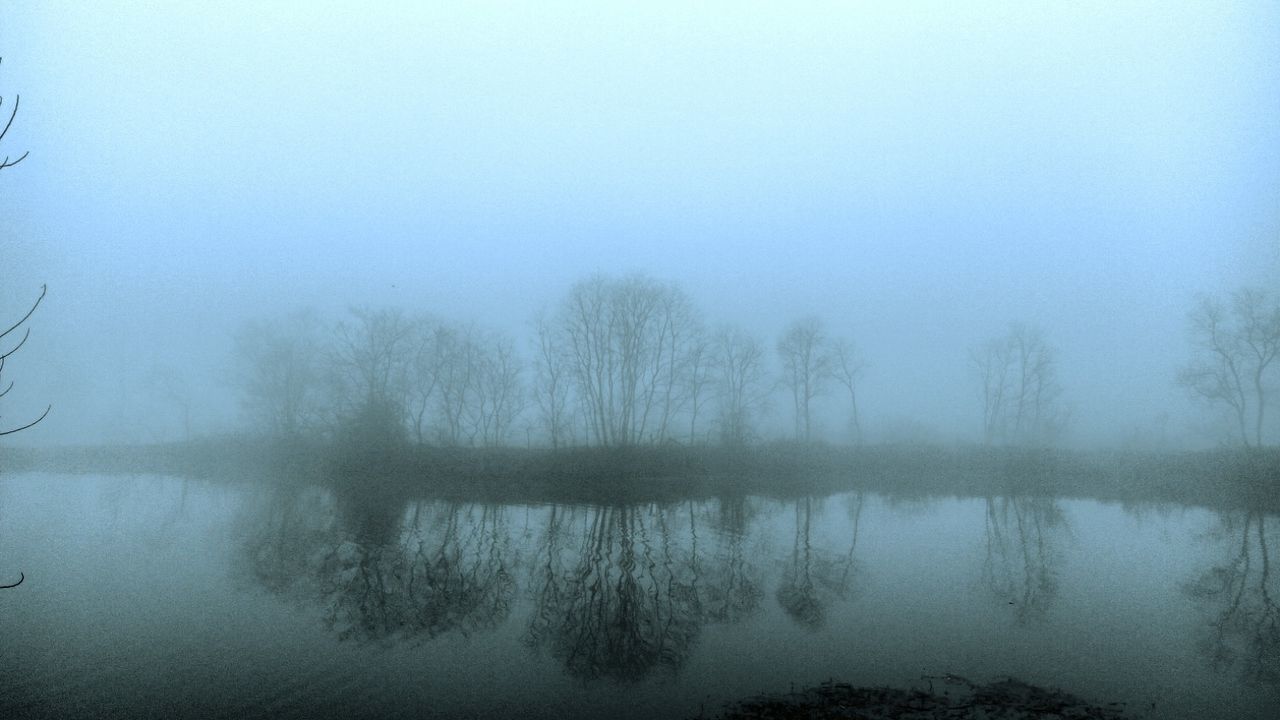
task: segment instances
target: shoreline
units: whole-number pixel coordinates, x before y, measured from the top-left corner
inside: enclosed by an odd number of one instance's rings
[[[38,471],[74,474],[164,474],[231,482],[302,482],[344,489],[469,501],[622,504],[747,495],[787,498],[863,490],[902,496],[975,497],[1025,495],[1140,503],[1161,503],[1280,512],[1280,449],[1139,453],[980,446],[956,447],[885,445],[856,447],[780,443],[736,448],[716,446],[645,446],[621,448],[450,448],[407,446],[372,448],[314,442],[275,443],[252,438],[211,438],[154,445],[0,449],[0,472]]]

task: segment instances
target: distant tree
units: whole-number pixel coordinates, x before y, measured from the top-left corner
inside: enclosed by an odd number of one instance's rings
[[[1273,363],[1280,352],[1280,304],[1261,290],[1245,288],[1232,293],[1229,307],[1213,297],[1201,297],[1189,315],[1192,360],[1178,374],[1178,382],[1193,394],[1210,402],[1224,404],[1233,414],[1244,446],[1262,446],[1267,394],[1267,379],[1277,365]]]
[[[712,349],[721,440],[727,445],[745,444],[753,435],[753,418],[765,405],[769,390],[764,363],[765,348],[761,342],[741,328],[725,325],[714,334]]]
[[[970,363],[979,382],[981,396],[983,403],[983,435],[984,443],[989,445],[996,441],[1001,433],[1004,416],[1005,400],[1004,396],[1008,387],[1011,358],[1009,345],[1006,337],[989,339],[980,346],[970,351]]]
[[[403,440],[406,433],[405,422],[411,365],[417,348],[415,341],[415,324],[397,309],[352,308],[352,319],[340,323],[335,327],[328,359],[331,377],[338,400],[336,408],[340,431],[358,442],[384,443]]]
[[[970,353],[970,362],[979,383],[983,404],[983,421],[984,441],[989,444],[999,440],[1018,443],[1049,442],[1055,439],[1065,425],[1066,415],[1058,402],[1061,392],[1056,376],[1057,368],[1055,353],[1039,328],[1015,322],[1006,335],[988,340]]]
[[[682,394],[687,403],[689,414],[689,441],[692,445],[698,442],[698,422],[708,398],[708,391],[715,382],[715,363],[713,342],[700,327],[691,337],[684,358],[684,369]]]
[[[4,398],[13,388],[13,381],[4,384],[4,371],[7,360],[17,352],[25,343],[30,335],[30,327],[26,325],[27,321],[32,315],[46,295],[47,287],[42,285],[40,294],[25,314],[16,322],[0,333],[0,399]],[[31,427],[43,420],[51,410],[50,404],[40,416],[19,426],[0,429],[0,436],[13,434]],[[20,338],[10,337],[21,328],[22,334]]]
[[[420,445],[425,444],[432,412],[440,391],[442,366],[437,341],[440,324],[427,317],[423,317],[415,321],[410,344],[413,349],[407,376],[406,414],[416,442]]]
[[[619,280],[598,274],[574,285],[556,317],[556,330],[563,346],[590,437],[598,444],[624,446],[670,438],[672,423],[684,399],[680,394],[689,342],[698,323],[691,302],[681,288],[637,274]]]
[[[512,340],[496,335],[480,337],[474,359],[477,364],[473,377],[474,384],[468,411],[471,443],[490,447],[506,444],[510,428],[525,406],[525,395],[521,380],[521,363]]]
[[[848,391],[851,407],[851,423],[855,445],[862,443],[862,435],[857,398],[857,385],[867,367],[867,362],[855,344],[847,338],[841,338],[831,344],[831,373],[834,379]]]
[[[475,338],[476,330],[470,326],[441,325],[435,332],[435,349],[439,380],[438,423],[437,434],[442,445],[453,446],[468,444],[473,440],[469,429],[469,409],[473,403],[478,379],[481,350]]]
[[[320,322],[314,312],[303,310],[286,316],[248,321],[241,325],[234,337],[235,355],[244,408],[255,421],[277,437],[294,437],[317,429],[323,404],[321,380],[322,343]]]
[[[535,351],[533,395],[541,423],[553,448],[558,448],[568,441],[572,427],[569,406],[570,381],[568,364],[556,329],[546,317],[539,317],[535,322]]]
[[[820,319],[814,315],[792,322],[777,344],[777,351],[783,367],[783,383],[791,392],[794,408],[796,438],[807,442],[811,439],[811,402],[824,392],[832,376],[833,362],[829,342]]]

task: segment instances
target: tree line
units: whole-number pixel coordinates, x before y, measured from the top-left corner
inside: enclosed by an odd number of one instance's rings
[[[249,321],[240,326],[234,340],[236,372],[245,408],[259,426],[277,437],[316,436],[364,443],[491,447],[511,444],[627,446],[667,443],[696,444],[744,444],[759,438],[759,425],[779,388],[792,397],[797,439],[812,439],[812,401],[837,386],[845,388],[854,434],[858,437],[857,390],[866,363],[851,339],[829,337],[818,317],[801,318],[788,327],[773,348],[783,372],[774,372],[765,340],[729,323],[710,327],[681,286],[637,274],[625,276],[594,275],[573,285],[555,308],[535,318],[529,345],[524,353],[512,337],[476,326],[394,308],[351,308],[343,318],[326,319],[311,311]]]
[[[597,274],[576,282],[554,306],[533,319],[528,343],[478,326],[392,308],[352,308],[342,318],[323,318],[311,310],[246,322],[235,335],[235,361],[244,406],[259,426],[277,437],[342,439],[373,447],[391,444],[491,447],[513,445],[620,447],[669,443],[742,445],[761,439],[763,422],[776,410],[789,417],[796,441],[813,441],[818,402],[833,397],[848,420],[847,440],[862,444],[865,435],[859,392],[869,364],[852,337],[833,335],[816,314],[794,320],[771,342],[739,326],[709,324],[682,286],[640,274],[621,276]],[[1239,290],[1228,303],[1205,297],[1190,312],[1191,361],[1177,378],[1195,396],[1230,409],[1244,446],[1262,445],[1269,378],[1280,346],[1280,306],[1260,290]],[[1015,321],[1005,333],[976,344],[967,356],[984,444],[1051,445],[1060,440],[1072,421],[1059,378],[1057,353],[1043,328]]]

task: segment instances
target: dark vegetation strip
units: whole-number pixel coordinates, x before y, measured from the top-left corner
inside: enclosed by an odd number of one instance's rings
[[[1280,448],[1170,453],[1079,452],[1047,449],[972,447],[949,448],[887,445],[858,448],[782,443],[748,447],[656,447],[551,449],[390,447],[374,448],[304,442],[285,444],[242,438],[217,438],[184,443],[47,449],[0,448],[0,471],[34,470],[71,473],[151,473],[254,482],[308,482],[468,501],[621,503],[677,500],[742,494],[793,497],[862,489],[900,496],[944,496],[1037,495],[1141,503],[1174,503],[1223,509],[1248,508],[1280,513]]]
[[[759,696],[731,704],[715,716],[716,720],[756,720],[829,719],[871,720],[982,719],[1055,718],[1061,720],[1113,719],[1120,720],[1126,717],[1123,704],[1096,705],[1058,689],[1035,686],[1010,677],[981,686],[955,676],[948,676],[938,681],[954,678],[958,683],[949,683],[956,692],[945,690],[939,692],[885,687],[858,687],[830,681],[802,691]]]

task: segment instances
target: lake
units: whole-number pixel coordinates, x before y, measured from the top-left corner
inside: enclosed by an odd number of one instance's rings
[[[1041,498],[909,498],[863,493],[785,500],[745,497],[619,507],[475,504],[398,498],[300,485],[210,483],[171,476],[0,475],[0,584],[27,577],[20,587],[0,591],[0,717],[682,717],[716,713],[726,701],[835,679],[860,685],[929,686],[926,677],[951,673],[981,682],[1008,675],[1103,702],[1123,702],[1137,716],[1271,718],[1280,704],[1280,584],[1272,567],[1277,517],[1176,506],[1137,506]]]

